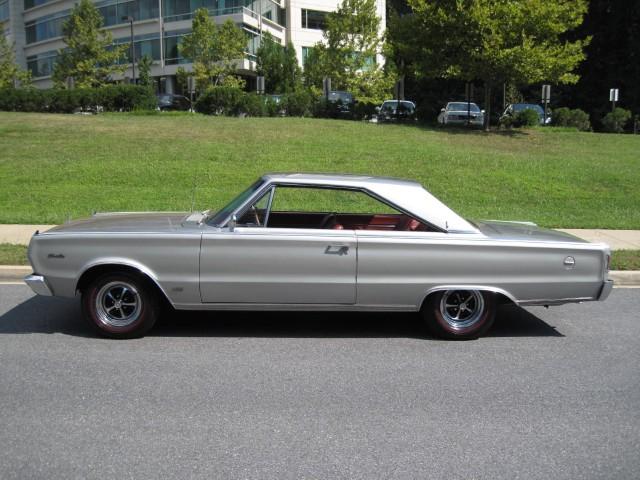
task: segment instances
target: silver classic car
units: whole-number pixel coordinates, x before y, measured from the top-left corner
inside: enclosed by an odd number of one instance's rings
[[[84,316],[99,333],[112,338],[135,338],[150,330],[163,307],[184,310],[240,310],[419,311],[432,334],[451,339],[477,338],[491,327],[499,301],[520,305],[551,305],[605,299],[614,285],[608,278],[610,252],[607,245],[589,243],[572,236],[524,222],[466,221],[413,181],[365,176],[308,174],[266,174],[218,212],[184,213],[108,213],[70,222],[33,236],[27,253],[34,272],[25,279],[36,294],[72,297],[80,293]]]

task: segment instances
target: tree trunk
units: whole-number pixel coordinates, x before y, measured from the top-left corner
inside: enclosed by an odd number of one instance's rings
[[[491,101],[491,83],[485,80],[484,85],[485,83],[485,100],[484,98],[485,108],[484,128],[487,133],[490,129]]]

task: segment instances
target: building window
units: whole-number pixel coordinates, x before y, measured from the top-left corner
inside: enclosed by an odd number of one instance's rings
[[[26,10],[34,7],[40,5],[47,3],[54,0],[24,0],[24,9]]]
[[[303,9],[301,10],[302,28],[325,30],[327,12],[313,10]]]
[[[303,46],[302,49],[302,63],[303,69],[307,60],[307,59],[312,52],[313,51],[313,47],[309,47]]]
[[[0,22],[7,20],[9,17],[9,5],[8,1],[0,1]]]
[[[36,55],[27,57],[27,67],[34,78],[50,76],[53,72],[53,69],[57,55],[57,51],[51,51]]]

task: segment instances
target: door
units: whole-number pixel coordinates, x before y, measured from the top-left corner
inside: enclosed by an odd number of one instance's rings
[[[354,230],[330,230],[254,227],[239,226],[232,230],[226,229],[203,233],[200,266],[200,284],[202,301],[206,303],[328,304],[354,304],[356,297],[356,239]]]

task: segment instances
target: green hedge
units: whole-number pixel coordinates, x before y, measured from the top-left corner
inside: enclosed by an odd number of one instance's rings
[[[591,131],[591,126],[588,114],[580,109],[571,109],[564,107],[554,109],[552,116],[552,122],[554,126],[569,127],[573,127],[581,131]]]
[[[146,87],[131,85],[111,85],[94,89],[56,89],[40,90],[31,88],[25,89],[0,89],[0,110],[6,111],[68,113],[80,111],[108,111],[112,112],[155,109],[157,104],[153,91]]]
[[[630,111],[619,107],[616,107],[613,111],[606,114],[602,121],[602,126],[606,132],[615,133],[623,133],[632,115]]]

